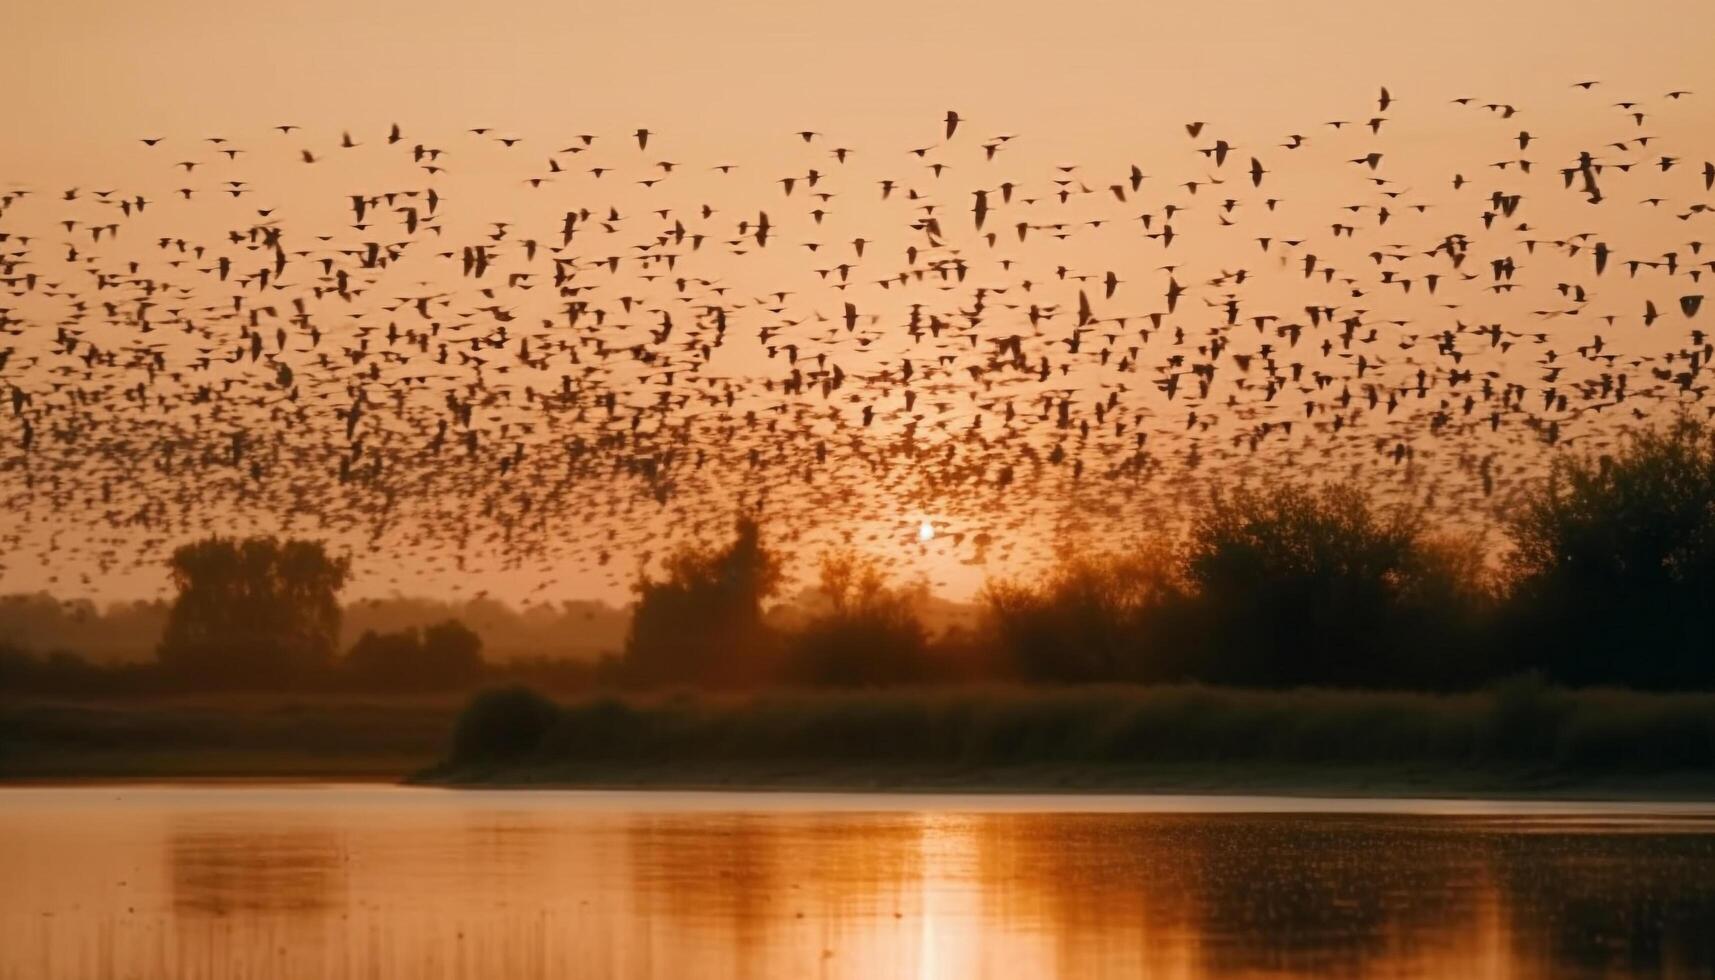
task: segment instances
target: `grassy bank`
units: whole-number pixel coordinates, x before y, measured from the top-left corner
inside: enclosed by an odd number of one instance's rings
[[[563,785],[611,787],[1245,792],[1422,795],[1715,798],[1715,694],[1648,694],[1609,690],[1569,691],[1520,683],[1459,695],[1306,690],[1269,692],[1198,687],[954,688],[846,693],[779,692],[745,696],[645,696],[556,703],[520,689],[486,692],[465,706],[446,698],[219,697],[90,702],[0,701],[0,779],[246,777],[417,779],[449,785]]]
[[[367,778],[398,779],[430,763],[444,751],[461,703],[453,698],[326,698],[265,696],[225,697],[130,699],[111,701],[0,701],[0,779],[243,777]]]
[[[448,784],[848,788],[1093,789],[1605,796],[1656,795],[1715,797],[1715,694],[1646,694],[1611,690],[1565,691],[1522,682],[1461,695],[1303,690],[1267,692],[1194,687],[956,690],[860,693],[778,693],[747,697],[606,698],[561,705],[517,689],[479,695],[461,716],[448,757],[419,778]]]

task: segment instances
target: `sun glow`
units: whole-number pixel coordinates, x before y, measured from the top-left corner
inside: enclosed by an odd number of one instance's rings
[[[918,529],[917,537],[920,543],[926,543],[932,540],[935,536],[935,529],[933,523],[927,520],[923,520]]]

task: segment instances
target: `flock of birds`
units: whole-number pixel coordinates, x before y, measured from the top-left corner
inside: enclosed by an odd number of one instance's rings
[[[947,111],[914,147],[853,149],[822,130],[783,131],[768,163],[684,162],[663,133],[571,133],[548,142],[481,127],[430,138],[403,127],[314,138],[296,125],[202,138],[143,134],[125,181],[102,187],[0,186],[0,494],[8,513],[0,577],[59,583],[160,561],[175,542],[243,528],[328,536],[358,551],[358,568],[396,585],[508,568],[528,575],[542,596],[625,584],[680,543],[724,536],[736,509],[755,509],[794,556],[845,539],[909,570],[926,549],[974,566],[1029,567],[1069,540],[1143,532],[1182,519],[1214,485],[1344,478],[1480,527],[1561,451],[1609,451],[1629,428],[1711,411],[1705,276],[1715,276],[1715,168],[1684,119],[1694,92],[1616,101],[1598,81],[1582,81],[1551,112],[1480,98],[1408,100],[1383,88],[1356,113],[1271,136],[1229,134],[1201,120],[1141,139],[1145,160],[1022,165],[1028,140]],[[1431,104],[1460,120],[1451,132],[1411,128]]]

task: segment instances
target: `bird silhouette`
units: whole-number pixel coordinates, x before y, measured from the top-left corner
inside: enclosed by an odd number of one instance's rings
[[[833,147],[836,119],[771,125],[778,150],[755,160],[719,144],[700,156],[647,129],[588,132],[435,131],[412,120],[344,129],[338,121],[124,140],[127,166],[109,182],[0,190],[0,491],[20,515],[2,538],[14,547],[57,532],[85,543],[35,554],[40,561],[122,565],[122,542],[164,543],[252,518],[398,552],[454,575],[460,562],[583,568],[621,584],[627,560],[725,532],[734,507],[761,507],[794,543],[895,523],[904,509],[937,512],[933,547],[1048,561],[1047,528],[1071,511],[1120,524],[1179,520],[1211,485],[1303,475],[1364,477],[1387,495],[1479,521],[1498,514],[1569,445],[1601,451],[1639,423],[1709,408],[1710,337],[1700,319],[1715,261],[1707,233],[1715,154],[1664,105],[1692,92],[1612,106],[1583,81],[1550,87],[1553,105],[1369,89],[1254,133],[1193,121],[1103,155],[974,133],[947,110],[937,146],[902,140]],[[1416,139],[1441,113],[1471,120],[1428,153]],[[1223,169],[1236,152],[1249,180]]]

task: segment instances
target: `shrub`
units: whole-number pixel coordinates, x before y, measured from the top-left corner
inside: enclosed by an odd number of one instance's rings
[[[449,762],[455,765],[486,764],[514,764],[528,759],[539,749],[560,713],[554,702],[526,687],[514,686],[484,691],[475,696],[459,717],[454,729]]]
[[[1181,678],[1186,670],[1185,647],[1174,631],[1174,615],[1185,599],[1185,588],[1169,546],[1159,541],[1145,541],[1123,552],[1085,554],[1065,553],[1041,582],[1012,581],[991,583],[981,596],[989,642],[998,646],[1020,680],[1047,682],[1155,681]]]

